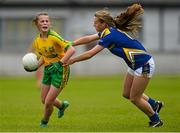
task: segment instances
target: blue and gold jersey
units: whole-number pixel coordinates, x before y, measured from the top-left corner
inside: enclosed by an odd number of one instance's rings
[[[99,45],[101,45],[106,48],[110,50],[113,54],[118,56],[124,59],[128,66],[134,70],[135,70],[145,64],[151,57],[151,55],[147,53],[145,48],[144,48],[140,42],[135,39],[133,39],[127,34],[126,33],[112,27],[108,28],[107,27],[104,31],[99,33],[100,41],[99,40]]]

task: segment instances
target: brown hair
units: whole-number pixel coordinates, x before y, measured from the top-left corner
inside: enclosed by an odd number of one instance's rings
[[[118,15],[114,18],[111,16],[107,9],[105,9],[98,11],[95,13],[95,17],[99,18],[100,22],[104,22],[108,24],[110,26],[116,27],[117,28],[121,30],[126,32],[130,32],[135,36],[137,35],[138,31],[138,30],[141,26],[141,22],[138,17],[144,12],[144,10],[140,4],[134,4],[130,6],[129,6],[126,11],[123,12]]]
[[[46,12],[41,12],[39,13],[33,18],[32,23],[36,25],[37,25],[37,24],[39,17],[39,16],[44,15],[48,16],[50,15]]]

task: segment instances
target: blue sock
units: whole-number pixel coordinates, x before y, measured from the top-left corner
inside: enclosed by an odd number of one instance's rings
[[[160,121],[159,117],[157,113],[153,113],[155,114],[153,115],[150,117],[149,117],[151,122],[156,122]]]
[[[149,97],[148,102],[151,106],[152,107],[154,107],[156,102],[155,100]]]

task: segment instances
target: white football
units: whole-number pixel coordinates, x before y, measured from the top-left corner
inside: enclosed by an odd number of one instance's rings
[[[38,60],[36,54],[32,53],[27,53],[27,54],[23,56],[22,61],[23,65],[25,69],[31,71],[32,70],[36,70],[38,67]]]

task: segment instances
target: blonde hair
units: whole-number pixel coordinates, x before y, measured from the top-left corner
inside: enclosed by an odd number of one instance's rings
[[[37,13],[37,15],[33,18],[32,23],[36,25],[37,25],[39,18],[39,16],[43,15],[48,16],[50,15],[46,12],[39,12],[41,13]]]
[[[126,32],[130,32],[135,36],[137,36],[138,30],[141,26],[141,22],[139,18],[138,18],[142,13],[143,15],[144,10],[140,4],[134,4],[130,6],[129,6],[126,11],[123,12],[118,15],[114,18],[113,18],[107,9],[105,9],[98,11],[95,13],[95,17],[96,17],[101,21],[99,22],[104,22],[110,26],[115,27],[121,30]]]
[[[105,22],[107,24],[110,26],[114,27],[115,25],[114,20],[107,8],[105,8],[105,9],[97,11],[94,16],[98,18],[101,23]]]

